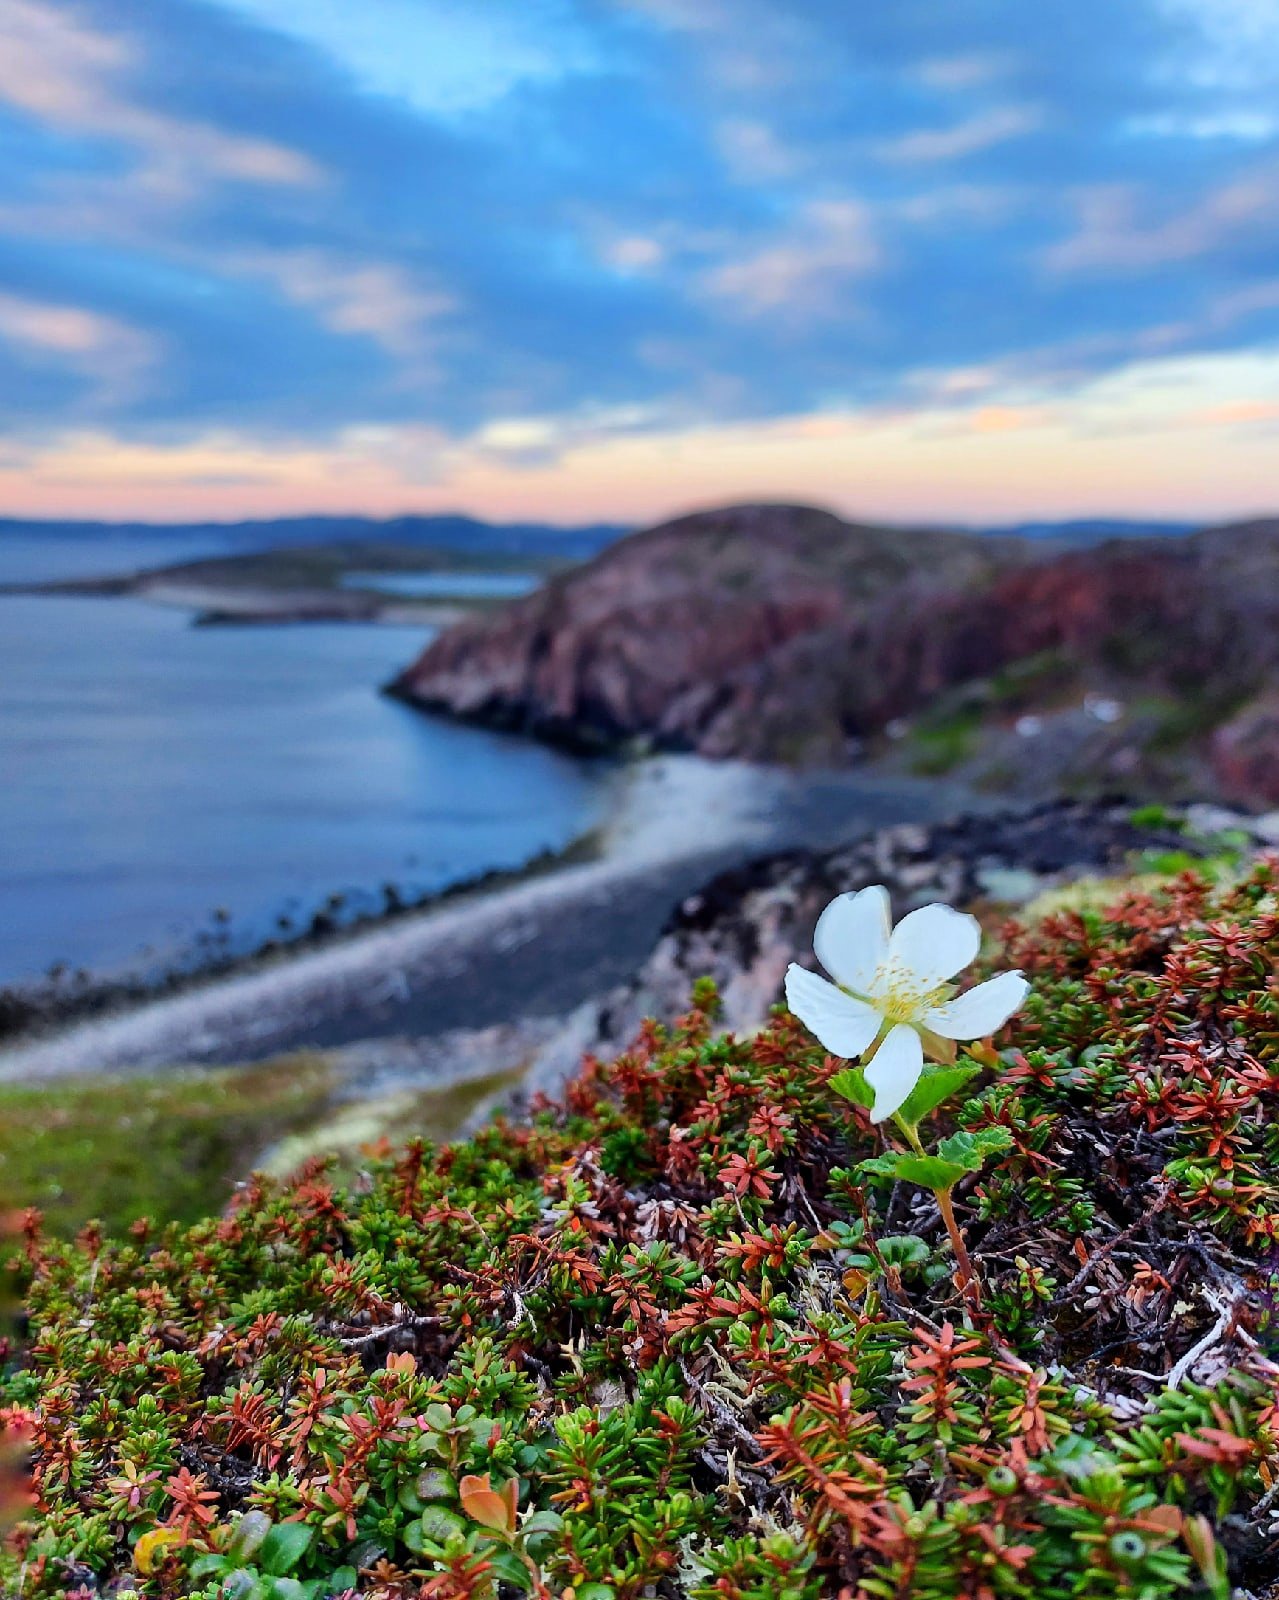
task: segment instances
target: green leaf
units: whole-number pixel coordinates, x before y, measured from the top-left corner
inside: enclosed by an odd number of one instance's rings
[[[960,1165],[968,1172],[979,1171],[989,1155],[1008,1149],[1013,1145],[1012,1135],[1004,1128],[985,1128],[974,1134],[962,1130],[939,1143],[937,1153],[943,1159]]]
[[[849,1066],[833,1076],[828,1081],[828,1086],[837,1093],[854,1104],[869,1109],[873,1106],[874,1092],[866,1082],[862,1068]]]
[[[950,1188],[969,1171],[969,1167],[932,1156],[920,1156],[904,1152],[891,1152],[860,1163],[860,1171],[901,1181],[911,1182],[932,1189]]]
[[[350,1565],[336,1569],[324,1582],[324,1592],[328,1595],[342,1594],[348,1590],[356,1589],[359,1579],[359,1574],[356,1568]]]
[[[190,1569],[190,1577],[195,1578],[200,1578],[212,1575],[220,1575],[226,1572],[231,1565],[231,1560],[229,1556],[216,1553],[202,1555],[194,1561]]]
[[[413,1555],[424,1555],[427,1536],[419,1519],[408,1524],[401,1530],[400,1537],[405,1546]]]
[[[462,1517],[440,1506],[427,1506],[417,1524],[410,1524],[409,1528],[419,1528],[426,1539],[439,1543],[443,1543],[456,1533],[466,1533],[467,1524]],[[403,1535],[407,1543],[409,1529],[405,1529]]]
[[[236,1524],[227,1548],[228,1554],[238,1560],[247,1561],[255,1556],[270,1533],[273,1524],[272,1519],[260,1510],[250,1510],[243,1515]]]
[[[274,1578],[268,1592],[271,1600],[307,1600],[309,1585],[305,1586],[297,1580],[286,1576],[282,1576]]]
[[[241,1568],[231,1572],[224,1580],[220,1592],[222,1600],[263,1600],[266,1595],[266,1588],[252,1571]]]
[[[896,1115],[907,1125],[914,1127],[981,1070],[975,1063],[948,1067],[926,1068],[913,1090]]]
[[[535,1534],[555,1534],[563,1529],[563,1518],[560,1513],[550,1510],[540,1510],[532,1513],[521,1523],[520,1532],[525,1537]]]
[[[297,1523],[285,1523],[274,1526],[262,1542],[257,1564],[270,1576],[282,1577],[290,1573],[302,1558],[312,1542],[314,1530],[305,1524]]]
[[[887,1264],[899,1267],[920,1265],[928,1261],[931,1255],[930,1247],[925,1240],[915,1235],[901,1235],[897,1236],[887,1236],[877,1242],[881,1257]]]
[[[532,1587],[531,1574],[522,1560],[511,1550],[498,1549],[486,1552],[486,1558],[496,1573],[505,1583],[525,1593],[529,1592]]]
[[[865,1173],[913,1183],[936,1190],[951,1188],[966,1175],[980,1171],[988,1156],[1011,1147],[1013,1142],[1010,1134],[1003,1128],[980,1129],[977,1135],[962,1130],[941,1141],[935,1154],[918,1155],[910,1152],[892,1151],[862,1162],[857,1170]]]
[[[312,1584],[300,1584],[296,1578],[276,1578],[272,1580],[271,1589],[267,1590],[267,1594],[271,1595],[271,1600],[307,1600],[307,1590]]]
[[[413,1482],[406,1480],[400,1484],[397,1494],[397,1500],[400,1507],[413,1514],[419,1514],[424,1508],[425,1503]]]

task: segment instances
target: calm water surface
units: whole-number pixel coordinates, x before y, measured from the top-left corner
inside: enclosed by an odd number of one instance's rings
[[[346,574],[342,580],[345,587],[367,589],[402,596],[420,598],[453,598],[475,596],[498,598],[516,598],[532,592],[541,583],[537,575],[517,572],[472,572],[394,573],[371,571],[358,571]]]
[[[425,718],[376,691],[422,644],[420,631],[354,625],[193,629],[186,614],[127,599],[0,596],[0,982],[37,977],[57,961],[107,972],[199,958],[214,940],[242,950],[277,932],[280,917],[301,928],[334,892],[345,896],[339,915],[376,906],[388,881],[406,895],[435,890],[490,868],[519,866],[542,849],[561,847],[599,818],[604,780],[596,769],[542,748]],[[20,575],[0,545],[0,580],[48,576],[29,561]],[[114,569],[69,561],[63,554],[57,573]]]

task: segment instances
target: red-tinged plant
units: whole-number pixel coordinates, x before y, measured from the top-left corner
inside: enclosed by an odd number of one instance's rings
[[[183,1543],[202,1544],[215,1520],[218,1493],[210,1488],[205,1476],[193,1474],[184,1466],[164,1484],[165,1493],[172,1499],[173,1506],[164,1526],[178,1531]]]

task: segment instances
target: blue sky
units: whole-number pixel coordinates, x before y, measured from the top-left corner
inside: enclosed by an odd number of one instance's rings
[[[769,493],[824,501],[869,514],[965,517],[1122,510],[1218,514],[1279,503],[1279,0],[866,0],[77,0],[0,0],[0,509],[163,516],[465,504],[495,514],[648,516],[688,503]]]

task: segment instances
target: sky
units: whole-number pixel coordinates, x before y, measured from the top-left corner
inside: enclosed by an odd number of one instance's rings
[[[0,515],[218,518],[311,512],[461,509],[492,517],[638,521],[730,499],[800,499],[871,518],[963,522],[1085,515],[1215,518],[1279,509],[1279,0],[495,0],[0,0]]]

